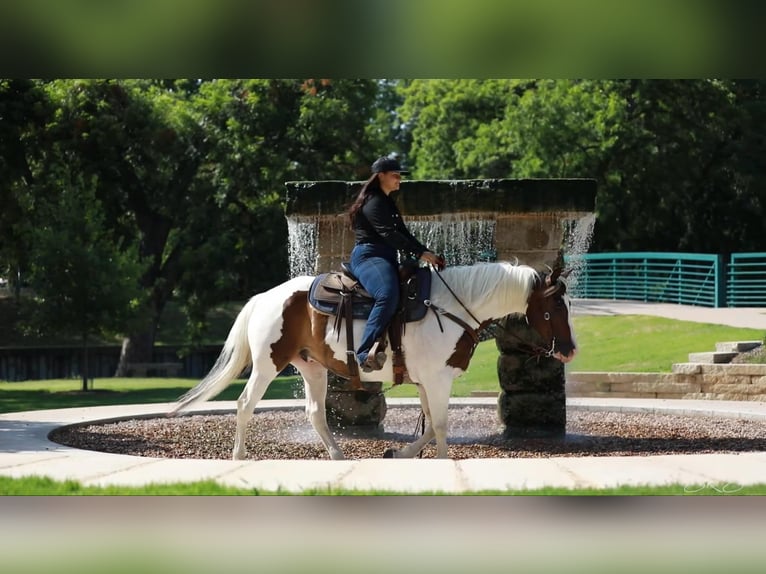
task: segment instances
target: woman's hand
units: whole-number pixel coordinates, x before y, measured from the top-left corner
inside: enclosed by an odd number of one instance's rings
[[[426,251],[421,254],[420,259],[426,263],[431,265],[440,270],[444,269],[446,265],[444,258],[429,251]]]

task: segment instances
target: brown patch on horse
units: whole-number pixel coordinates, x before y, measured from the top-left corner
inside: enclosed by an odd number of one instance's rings
[[[283,322],[281,336],[276,342],[271,345],[271,359],[277,370],[281,371],[291,362],[304,354],[344,378],[349,376],[346,364],[335,359],[332,350],[324,341],[329,316],[317,312],[308,304],[308,291],[296,291],[284,303],[282,315]]]
[[[460,369],[464,371],[467,369],[475,349],[474,339],[470,335],[468,332],[464,331],[457,342],[453,353],[446,362],[447,366],[448,366]]]
[[[477,340],[472,334],[467,331],[463,331],[455,346],[454,353],[446,360],[446,365],[466,371],[477,346]],[[486,321],[481,323],[476,332],[476,334],[489,325],[491,321]]]

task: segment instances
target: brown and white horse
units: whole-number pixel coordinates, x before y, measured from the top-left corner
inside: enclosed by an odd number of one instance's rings
[[[233,459],[245,459],[245,432],[248,421],[271,381],[289,364],[294,365],[304,379],[307,415],[332,459],[343,459],[344,455],[329,430],[325,414],[328,369],[347,378],[345,329],[335,333],[332,320],[312,308],[308,301],[308,291],[314,277],[305,276],[295,278],[251,298],[238,315],[215,365],[202,381],[179,399],[171,414],[215,397],[251,364],[252,370],[247,383],[237,402],[237,420]],[[477,321],[483,324],[512,313],[526,314],[528,322],[547,343],[547,354],[567,363],[574,357],[576,346],[570,318],[570,306],[560,268],[545,276],[528,266],[497,262],[445,268],[441,273],[442,280],[433,279],[430,300],[433,307],[447,312],[478,329]],[[438,458],[447,458],[447,413],[453,379],[466,371],[475,343],[459,323],[430,312],[421,321],[408,323],[402,341],[409,379],[417,385],[426,423],[424,435],[392,455],[397,458],[414,457],[435,437]],[[393,381],[391,357],[380,372],[360,373],[361,381]],[[354,340],[361,340],[364,321],[354,321]]]

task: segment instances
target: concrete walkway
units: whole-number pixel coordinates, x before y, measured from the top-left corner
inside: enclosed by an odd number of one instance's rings
[[[715,308],[665,303],[651,303],[636,301],[628,301],[585,299],[575,299],[572,306],[574,315],[598,315],[602,316],[621,315],[644,315],[657,316],[680,320],[766,330],[766,308]]]
[[[321,487],[418,493],[442,492],[461,493],[484,490],[536,489],[546,487],[571,488],[679,484],[678,495],[697,489],[727,489],[733,493],[741,485],[766,482],[766,453],[634,456],[628,457],[554,457],[543,459],[400,460],[370,459],[341,461],[321,460],[275,460],[251,461],[164,459],[109,454],[69,448],[50,442],[47,438],[48,432],[62,425],[140,417],[161,416],[169,410],[170,404],[114,406],[38,411],[0,415],[0,475],[19,477],[33,475],[50,477],[57,480],[75,480],[85,485],[137,485],[209,480],[236,487],[292,492]],[[570,399],[569,404],[573,407],[614,411],[624,410],[755,419],[766,421],[766,403],[715,401],[679,401],[612,399]],[[234,412],[235,403],[214,401],[192,412]],[[303,400],[263,401],[258,408],[303,408]],[[453,399],[452,404],[495,404],[495,398]],[[387,401],[390,406],[415,404],[417,400],[392,398]]]
[[[50,442],[47,437],[52,430],[63,425],[165,415],[170,404],[110,406],[0,414],[0,475],[15,477],[35,475],[80,482],[85,485],[137,485],[209,480],[236,487],[292,492],[321,487],[418,493],[440,492],[461,493],[484,490],[536,489],[546,487],[573,488],[600,488],[624,485],[654,485],[679,484],[678,495],[697,490],[735,493],[738,485],[766,483],[766,452],[731,454],[669,455],[618,457],[554,457],[543,459],[400,460],[374,459],[340,461],[320,460],[281,460],[247,461],[157,459],[101,453],[70,448]],[[644,314],[766,330],[766,309],[717,309],[623,301],[575,300],[574,314]],[[641,411],[762,420],[766,425],[766,403],[748,402],[638,399],[572,399],[567,402],[571,407],[617,411]],[[235,403],[214,401],[191,412],[235,412]],[[260,402],[258,409],[303,408],[303,400]],[[451,404],[495,405],[495,398],[452,399]],[[388,398],[388,406],[416,404],[416,400]]]

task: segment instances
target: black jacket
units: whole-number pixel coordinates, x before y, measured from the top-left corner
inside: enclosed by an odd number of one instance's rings
[[[405,226],[398,208],[391,196],[377,190],[368,196],[362,208],[357,212],[354,223],[355,238],[356,244],[371,243],[381,243],[389,245],[395,249],[417,257],[429,249],[418,241]]]

